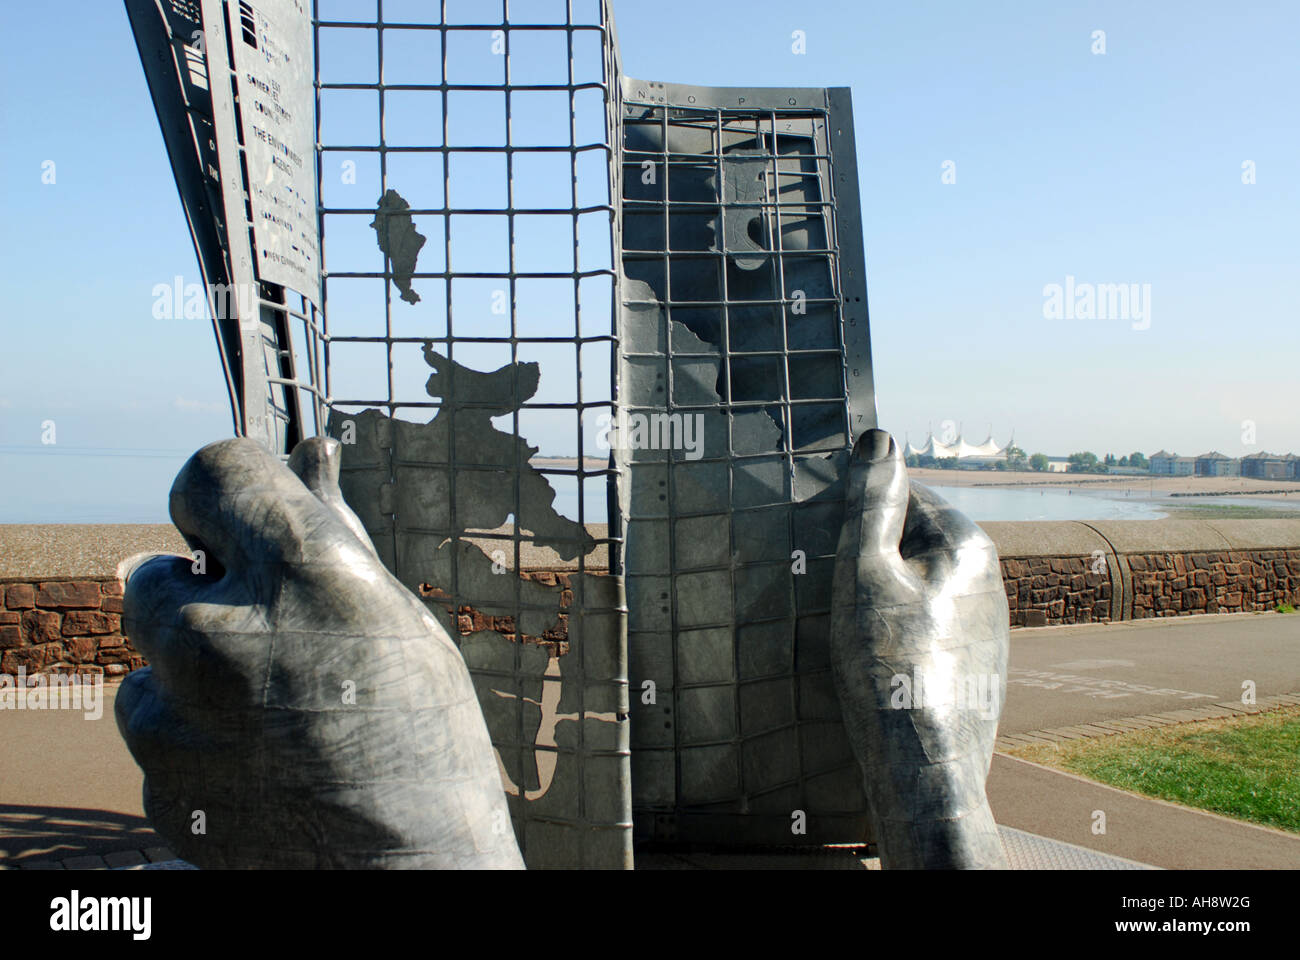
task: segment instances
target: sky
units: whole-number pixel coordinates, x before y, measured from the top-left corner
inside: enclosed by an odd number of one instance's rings
[[[1294,2],[837,2],[614,0],[623,65],[630,76],[701,84],[852,87],[878,409],[881,426],[918,444],[951,422],[977,443],[987,435],[1055,456],[1071,453],[1300,451],[1300,306],[1300,58],[1294,56],[1300,9]],[[154,319],[152,289],[177,277],[197,280],[195,258],[124,9],[110,0],[16,6],[0,39],[0,303],[0,522],[164,521],[167,489],[186,455],[233,430],[210,322]],[[1052,285],[1137,284],[1131,316],[1090,318],[1084,303],[1053,311]]]

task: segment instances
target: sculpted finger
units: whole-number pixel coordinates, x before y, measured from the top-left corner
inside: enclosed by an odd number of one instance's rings
[[[123,601],[123,628],[135,647],[151,662],[165,653],[154,642],[164,632],[174,629],[180,621],[182,608],[189,604],[201,602],[210,596],[219,579],[212,574],[196,572],[196,562],[189,558],[172,555],[155,555],[136,563],[126,576]]]
[[[249,603],[245,585],[240,579],[196,573],[191,559],[160,554],[136,565],[126,581],[123,602],[123,631],[151,665],[153,677],[169,694],[192,704],[244,702],[265,682],[266,640],[267,627],[261,608]]]
[[[245,438],[236,438],[205,446],[184,465],[171,490],[170,507],[173,521],[192,546],[209,551],[226,568],[247,581],[263,598],[271,596],[287,565],[308,563],[337,547],[341,519],[306,488],[294,473],[256,442]]]
[[[846,498],[845,518],[838,545],[833,590],[841,605],[854,605],[864,602],[890,604],[910,602],[915,596],[915,576],[902,560],[899,550],[909,496],[907,475],[901,451],[888,432],[872,429],[860,437],[851,456]]]
[[[338,483],[342,459],[342,444],[332,437],[314,437],[302,441],[295,447],[288,461],[288,467],[303,483],[305,487],[336,514],[369,551],[375,553],[374,547],[361,521],[344,500]]]
[[[859,438],[851,457],[848,496],[848,512],[858,526],[860,551],[864,555],[897,555],[906,516],[909,493],[907,474],[901,451],[888,432],[880,430],[869,430]]]

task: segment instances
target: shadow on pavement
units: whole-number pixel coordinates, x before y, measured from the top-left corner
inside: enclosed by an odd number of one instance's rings
[[[0,867],[21,866],[25,861],[60,860],[83,855],[100,855],[121,850],[137,850],[164,845],[164,841],[153,831],[144,817],[94,809],[0,804]]]

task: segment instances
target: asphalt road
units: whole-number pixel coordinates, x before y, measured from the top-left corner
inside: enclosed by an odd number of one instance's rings
[[[1300,692],[1300,614],[1263,613],[1166,618],[1109,625],[1093,625],[1023,629],[1012,631],[1006,702],[998,732],[1005,735],[1086,722],[1178,710],[1225,700],[1241,700],[1245,681],[1254,682],[1256,697]]]

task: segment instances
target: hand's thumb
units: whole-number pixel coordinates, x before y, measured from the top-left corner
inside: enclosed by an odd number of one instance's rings
[[[342,457],[342,443],[331,437],[313,437],[302,441],[294,448],[288,461],[288,467],[319,500],[332,510],[371,552],[376,552],[360,520],[345,502],[338,483],[340,474]]]
[[[858,440],[852,452],[847,500],[848,520],[860,534],[859,557],[882,556],[897,558],[908,507],[910,489],[902,452],[887,431],[873,429],[865,432]]]

